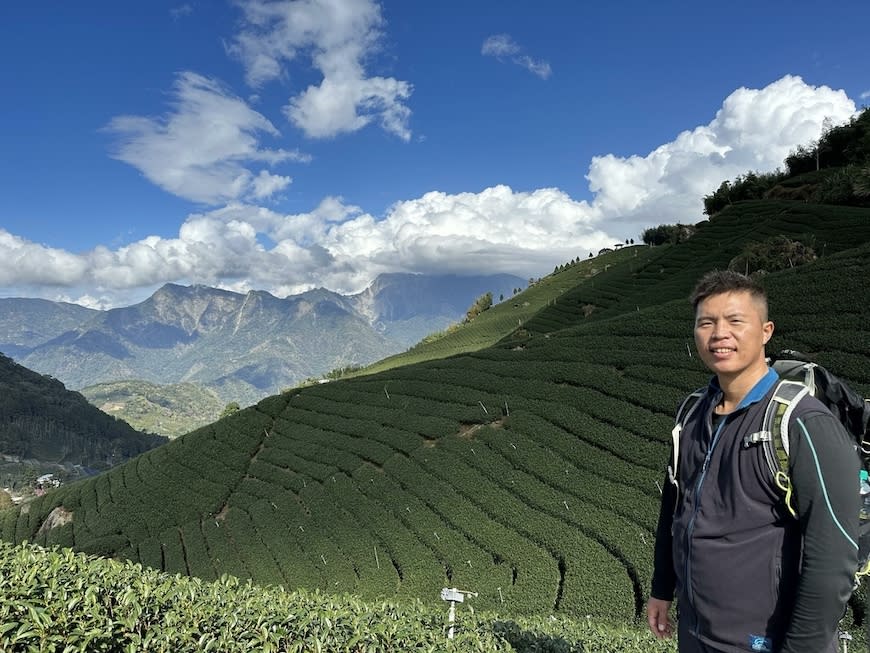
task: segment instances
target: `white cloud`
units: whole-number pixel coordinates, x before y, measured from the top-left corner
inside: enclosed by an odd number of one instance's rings
[[[510,35],[506,34],[497,34],[489,37],[485,40],[482,46],[481,53],[487,56],[503,57],[518,54],[521,50],[520,46],[514,41]]]
[[[147,179],[166,191],[189,200],[210,204],[246,197],[263,199],[267,186],[260,177],[255,178],[246,166],[256,162],[272,165],[287,161],[306,161],[311,158],[297,151],[264,149],[259,142],[259,135],[279,136],[279,132],[263,115],[253,110],[241,99],[232,94],[217,81],[191,72],[178,74],[173,92],[174,98],[171,112],[160,118],[133,116],[119,116],[112,119],[105,129],[117,136],[115,157],[139,169]],[[288,182],[282,185],[273,182],[271,187],[276,191],[286,186],[290,179],[283,176]]]
[[[86,277],[88,269],[87,261],[81,257],[65,251],[36,244],[16,236],[0,227],[0,286],[29,285],[67,286],[79,282]]]
[[[252,197],[256,199],[263,199],[271,196],[287,187],[292,181],[291,177],[274,175],[265,170],[261,170],[258,175],[252,181]]]
[[[390,78],[374,77],[376,78],[350,80],[338,83],[326,77],[320,86],[309,86],[304,92],[292,99],[285,112],[289,119],[310,137],[322,138],[334,136],[341,133],[357,131],[377,117],[384,129],[406,141],[410,139],[411,133],[407,126],[411,110],[396,99],[405,101],[410,95],[410,85]],[[359,113],[359,108],[372,109],[372,113]]]
[[[227,49],[244,64],[247,82],[256,88],[276,78],[288,76],[286,65],[301,56],[307,56],[323,77],[318,85],[311,85],[290,99],[284,111],[288,118],[309,137],[325,138],[359,130],[375,120],[386,131],[408,142],[411,135],[408,125],[411,112],[406,103],[412,92],[412,84],[392,78],[367,76],[363,62],[378,50],[384,24],[379,4],[373,0],[299,0],[293,1],[239,0],[244,14],[243,28]]]
[[[542,79],[546,79],[550,77],[552,73],[551,67],[549,63],[545,61],[537,61],[527,56],[521,56],[514,61]]]
[[[825,86],[815,87],[808,85],[799,77],[788,75],[762,89],[739,88],[727,97],[712,122],[679,134],[675,140],[660,146],[645,156],[618,157],[611,155],[593,157],[587,176],[590,188],[595,194],[594,204],[608,224],[630,225],[635,233],[646,226],[670,222],[696,222],[702,218],[702,197],[717,188],[723,180],[733,178],[750,170],[762,172],[781,167],[786,156],[798,145],[809,143],[820,136],[825,117],[837,125],[846,121],[855,113],[855,105],[842,90],[836,91]]]
[[[543,60],[536,60],[526,54],[522,54],[523,48],[513,40],[509,34],[498,34],[487,37],[482,45],[481,52],[484,56],[492,56],[501,59],[509,57],[513,63],[524,68],[543,79],[549,78],[552,73],[551,65]]]
[[[780,166],[791,149],[818,138],[826,118],[839,125],[854,115],[855,105],[842,91],[810,86],[798,77],[787,76],[762,89],[738,89],[727,97],[711,122],[686,131],[645,155],[620,157],[610,154],[593,158],[587,173],[592,201],[578,201],[555,187],[520,192],[504,186],[457,194],[430,192],[419,198],[395,203],[383,217],[376,217],[338,197],[326,197],[309,213],[287,214],[236,200],[218,209],[189,215],[175,238],[150,237],[114,250],[103,247],[78,255],[37,245],[0,230],[0,287],[43,287],[42,297],[49,293],[104,307],[146,295],[164,282],[204,283],[238,291],[260,288],[281,296],[321,285],[340,292],[358,292],[380,272],[395,271],[472,273],[505,272],[534,277],[549,272],[555,264],[639,235],[644,228],[663,223],[693,223],[702,219],[702,196],[716,189],[722,181],[751,170],[768,171]],[[269,194],[287,186],[289,179],[262,171],[250,184]]]
[[[868,89],[860,94],[859,98],[863,100],[863,99],[867,99],[870,98],[870,89]]]

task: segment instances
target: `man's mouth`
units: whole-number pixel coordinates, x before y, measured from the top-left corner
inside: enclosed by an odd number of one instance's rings
[[[715,354],[727,354],[736,351],[736,349],[734,348],[711,348],[710,351]]]

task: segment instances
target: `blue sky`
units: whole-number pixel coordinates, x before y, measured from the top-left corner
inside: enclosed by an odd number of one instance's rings
[[[235,290],[264,289],[281,296],[320,286],[347,293],[359,291],[380,272],[509,272],[526,277],[547,274],[556,264],[640,234],[649,225],[702,220],[702,195],[743,171],[775,169],[792,148],[818,137],[825,119],[837,125],[870,102],[866,25],[870,24],[870,4],[853,1],[822,9],[813,2],[611,2],[488,0],[341,0],[152,2],[4,3],[0,11],[0,81],[3,91],[0,239],[0,296],[43,297],[105,308],[139,302],[164,283],[203,283]]]

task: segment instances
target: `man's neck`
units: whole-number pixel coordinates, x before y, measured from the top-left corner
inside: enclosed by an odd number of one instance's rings
[[[727,414],[733,412],[744,398],[752,389],[768,372],[768,365],[764,362],[750,370],[744,370],[740,375],[733,377],[722,375],[717,376],[720,387],[723,393],[723,399],[714,411],[721,414]]]

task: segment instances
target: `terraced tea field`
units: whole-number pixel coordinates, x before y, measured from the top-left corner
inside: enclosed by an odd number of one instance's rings
[[[646,600],[659,496],[674,408],[684,394],[709,378],[691,350],[691,311],[684,298],[699,271],[725,264],[744,241],[775,230],[765,219],[813,230],[827,245],[826,255],[816,263],[766,277],[777,331],[771,347],[803,349],[870,395],[870,292],[870,246],[851,247],[870,238],[868,211],[822,222],[810,212],[749,217],[739,228],[714,221],[684,246],[669,247],[602,272],[568,290],[495,346],[284,393],[173,441],[91,481],[71,485],[38,499],[25,510],[0,512],[0,538],[65,546],[210,580],[227,573],[259,583],[353,594],[363,598],[414,598],[437,606],[439,589],[449,585],[476,592],[474,608],[501,613],[579,616],[635,622]],[[590,303],[599,308],[586,317],[582,307]]]

